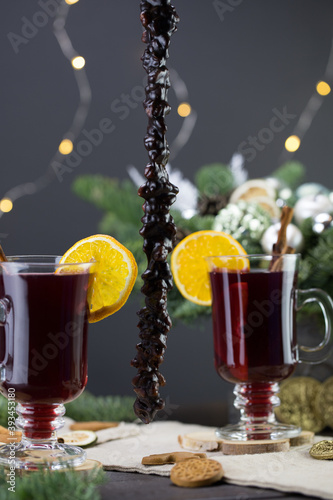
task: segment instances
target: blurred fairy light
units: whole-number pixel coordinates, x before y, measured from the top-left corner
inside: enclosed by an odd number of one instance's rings
[[[73,151],[73,143],[83,129],[87,116],[91,101],[91,88],[84,69],[85,63],[85,59],[77,54],[73,47],[65,27],[70,6],[78,2],[80,0],[61,0],[53,26],[54,33],[63,54],[71,64],[74,69],[74,76],[76,80],[79,92],[79,102],[71,125],[68,131],[62,135],[66,138],[61,141],[56,152],[50,161],[46,172],[34,181],[21,184],[13,188],[6,192],[3,199],[10,199],[11,207],[8,211],[12,208],[14,202],[23,196],[35,194],[48,186],[56,177],[55,170],[51,167],[54,162],[59,166],[63,165],[66,156]],[[176,137],[171,144],[170,149],[171,149],[170,160],[174,159],[186,144],[190,138],[197,120],[197,114],[188,102],[189,97],[187,88],[185,83],[174,69],[170,69],[170,77],[172,84],[172,88],[180,105],[182,105],[180,109],[183,116],[182,125]],[[0,219],[6,210],[0,210]]]
[[[85,65],[85,59],[81,56],[75,56],[71,61],[71,63],[74,69],[77,70],[81,70]]]
[[[285,142],[284,148],[280,156],[279,163],[280,164],[287,160],[290,160],[298,149],[305,135],[309,129],[316,115],[324,101],[324,97],[329,94],[331,88],[328,82],[333,82],[333,40],[332,38],[330,51],[323,77],[323,79],[318,82],[312,95],[301,113],[292,133]]]
[[[7,213],[11,211],[13,207],[13,203],[11,199],[7,198],[3,198],[0,202],[0,211],[4,213]]]
[[[288,152],[293,152],[297,151],[300,146],[301,142],[299,137],[295,135],[291,135],[293,136],[288,137],[285,142],[285,147]]]
[[[319,81],[316,86],[316,89],[319,95],[325,96],[327,95],[331,92],[331,88],[330,86],[327,82],[323,81]]]
[[[184,103],[180,103],[177,109],[179,116],[184,117],[184,118],[190,115],[191,111],[191,107],[189,103],[183,102]]]
[[[50,161],[46,172],[39,177],[34,181],[21,184],[7,191],[0,202],[0,218],[7,212],[11,210],[15,201],[23,196],[35,194],[45,188],[56,179],[56,174],[52,164],[55,162],[61,166],[65,160],[66,155],[70,154],[73,148],[73,144],[75,140],[83,130],[88,113],[91,101],[91,88],[84,69],[85,61],[83,57],[78,55],[74,48],[67,32],[65,28],[70,6],[78,2],[78,0],[62,0],[58,7],[53,27],[53,32],[63,54],[72,65],[72,60],[83,59],[83,67],[74,69],[74,73],[79,93],[79,101],[70,127],[63,135],[66,139],[62,141],[58,147],[56,152]],[[80,71],[75,70],[80,68]]]
[[[197,113],[193,109],[189,103],[189,95],[187,87],[184,81],[172,67],[169,71],[170,73],[171,87],[174,92],[179,103],[178,108],[178,114],[183,117],[184,119],[181,127],[176,137],[172,142],[170,146],[170,155],[169,159],[170,161],[174,160],[181,150],[186,144],[190,138],[197,120]],[[186,105],[188,113],[183,116],[179,114],[179,106]]]
[[[67,155],[70,154],[73,150],[73,142],[69,139],[64,139],[60,144],[58,150],[59,148],[59,152],[63,155]]]
[[[53,31],[62,52],[72,65],[79,93],[79,102],[69,130],[64,134],[65,138],[59,145],[57,151],[49,163],[47,171],[33,182],[24,183],[13,188],[6,192],[0,203],[0,217],[13,209],[13,202],[26,195],[32,195],[48,186],[56,177],[52,164],[55,160],[61,166],[65,156],[73,151],[73,143],[83,129],[88,113],[91,101],[91,88],[84,68],[86,63],[85,59],[77,54],[73,47],[65,27],[70,6],[76,3],[80,0],[61,0],[53,26]],[[180,130],[170,146],[170,160],[174,159],[186,144],[190,138],[197,120],[197,114],[188,102],[188,91],[185,83],[174,69],[170,69],[170,79],[179,104],[177,110],[178,114],[184,119]],[[292,156],[298,149],[304,136],[310,127],[315,116],[323,102],[323,97],[331,93],[331,87],[326,81],[322,80],[317,83],[315,91],[302,112],[293,132],[285,141],[285,147],[280,158],[281,163]],[[330,52],[324,75],[325,80],[333,82],[333,39],[332,39]]]

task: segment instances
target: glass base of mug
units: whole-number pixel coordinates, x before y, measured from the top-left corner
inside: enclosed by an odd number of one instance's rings
[[[301,432],[301,427],[279,422],[275,419],[274,408],[281,403],[277,395],[279,391],[279,387],[277,383],[242,383],[236,385],[234,391],[236,398],[233,405],[240,411],[241,418],[239,423],[233,425],[231,424],[216,430],[217,437],[226,440],[244,441],[251,440],[275,440],[292,438],[298,436]]]
[[[16,412],[18,416],[15,423],[17,428],[21,430],[22,434],[21,441],[17,443],[17,435],[12,436],[12,442],[0,447],[0,464],[7,468],[12,469],[30,470],[30,471],[43,469],[56,470],[80,466],[86,459],[86,452],[79,447],[58,442],[57,436],[57,432],[64,424],[65,407],[61,404],[39,404],[19,403],[16,408]]]
[[[242,423],[238,424],[230,425],[216,429],[215,433],[218,438],[225,440],[245,441],[252,440],[275,440],[291,438],[298,436],[301,432],[301,428],[294,426],[280,423],[272,424],[256,424],[248,425]]]
[[[17,469],[34,471],[42,469],[57,470],[72,467],[76,467],[84,463],[86,459],[86,452],[79,447],[63,444],[38,441],[38,442],[23,440],[19,443],[4,445],[0,447],[0,464],[9,469]]]

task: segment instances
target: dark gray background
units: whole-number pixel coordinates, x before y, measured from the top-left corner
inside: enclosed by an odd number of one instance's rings
[[[244,0],[221,20],[211,0],[174,0],[181,21],[178,31],[172,38],[169,65],[176,69],[188,87],[191,104],[198,114],[198,121],[190,141],[173,162],[190,179],[202,164],[217,161],[227,162],[241,142],[270,124],[274,108],[287,110],[298,117],[312,93],[316,83],[323,76],[331,44],[333,17],[333,1],[324,0]],[[67,27],[75,48],[86,60],[86,70],[93,90],[93,101],[85,128],[89,130],[97,127],[102,118],[111,118],[116,127],[73,173],[65,175],[62,184],[56,180],[45,191],[17,200],[12,211],[0,219],[1,240],[7,254],[42,253],[61,254],[77,240],[96,232],[101,212],[73,196],[71,186],[75,177],[85,173],[99,173],[122,178],[127,178],[126,166],[132,162],[143,172],[147,157],[143,146],[146,118],[141,105],[131,110],[128,118],[122,120],[110,108],[113,101],[142,83],[144,75],[140,59],[144,47],[140,40],[142,30],[139,18],[139,0],[80,0],[70,11]],[[15,54],[7,36],[9,32],[21,34],[24,17],[31,20],[40,7],[37,1],[2,0],[0,21],[1,39],[0,117],[1,137],[1,197],[9,189],[20,183],[32,181],[43,173],[70,123],[77,104],[78,95],[72,69],[62,55],[52,32],[52,20]],[[178,326],[170,333],[168,349],[162,370],[169,382],[163,393],[171,406],[218,401],[225,397],[227,384],[214,373],[211,326],[208,322],[200,329]],[[90,327],[89,368],[89,389],[97,394],[132,394],[131,380],[136,372],[128,365],[134,354],[138,336],[136,310],[140,307],[134,299],[115,315]],[[308,173],[307,180],[320,182],[332,188],[332,126],[333,96],[328,95],[295,157],[306,164]],[[292,131],[297,118],[264,148],[247,167],[251,178],[268,175],[278,166],[285,139]],[[168,121],[170,142],[176,136],[181,124],[174,107]],[[171,90],[170,101],[175,104],[175,97]]]

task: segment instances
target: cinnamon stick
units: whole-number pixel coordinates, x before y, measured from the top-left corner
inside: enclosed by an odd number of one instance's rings
[[[22,433],[19,431],[15,431],[12,435],[9,433],[1,433],[0,436],[0,442],[8,444],[20,442],[22,437]]]
[[[293,215],[293,208],[287,206],[283,206],[281,214],[281,225],[278,234],[277,242],[273,245],[272,254],[275,258],[272,259],[271,264],[270,271],[280,271],[282,268],[282,261],[281,256],[285,254],[291,254],[295,253],[295,249],[288,245],[287,244],[287,228],[292,219]]]
[[[0,262],[4,262],[8,261],[4,252],[1,245],[0,246]]]
[[[287,228],[292,219],[293,215],[293,208],[286,206],[282,207],[281,220],[281,226],[278,233],[278,237],[277,242],[273,245],[273,249],[272,254],[275,255],[279,255],[283,253],[288,253],[284,251],[287,244],[287,238],[286,236]]]
[[[119,422],[107,422],[95,421],[92,421],[88,422],[76,422],[70,425],[70,430],[84,430],[97,431],[109,428],[111,428],[119,426]]]

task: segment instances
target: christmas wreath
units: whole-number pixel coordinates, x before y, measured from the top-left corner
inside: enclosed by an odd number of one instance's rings
[[[203,166],[196,172],[194,183],[184,177],[180,171],[169,168],[170,181],[180,187],[180,193],[171,213],[176,221],[178,241],[194,231],[209,229],[221,230],[228,233],[239,241],[249,254],[258,253],[271,253],[272,246],[277,237],[281,207],[286,204],[294,208],[294,218],[288,229],[287,236],[288,244],[302,254],[299,282],[299,288],[321,288],[333,297],[333,225],[332,221],[333,207],[333,193],[326,187],[317,183],[303,183],[305,176],[305,166],[295,161],[286,162],[268,177],[248,180],[241,155],[235,154],[229,165],[215,163]],[[139,233],[142,208],[142,199],[137,196],[137,187],[144,180],[133,166],[129,169],[130,179],[121,180],[98,175],[89,175],[78,177],[73,184],[74,192],[81,198],[91,203],[104,212],[99,225],[100,231],[113,235],[132,251],[143,273],[146,265],[145,257],[142,251],[142,239]],[[196,305],[185,300],[175,287],[169,295],[168,308],[173,319],[191,323],[200,316],[210,315],[209,308]],[[318,310],[310,307],[305,310],[312,314]],[[139,291],[141,283],[139,279],[136,286]]]

